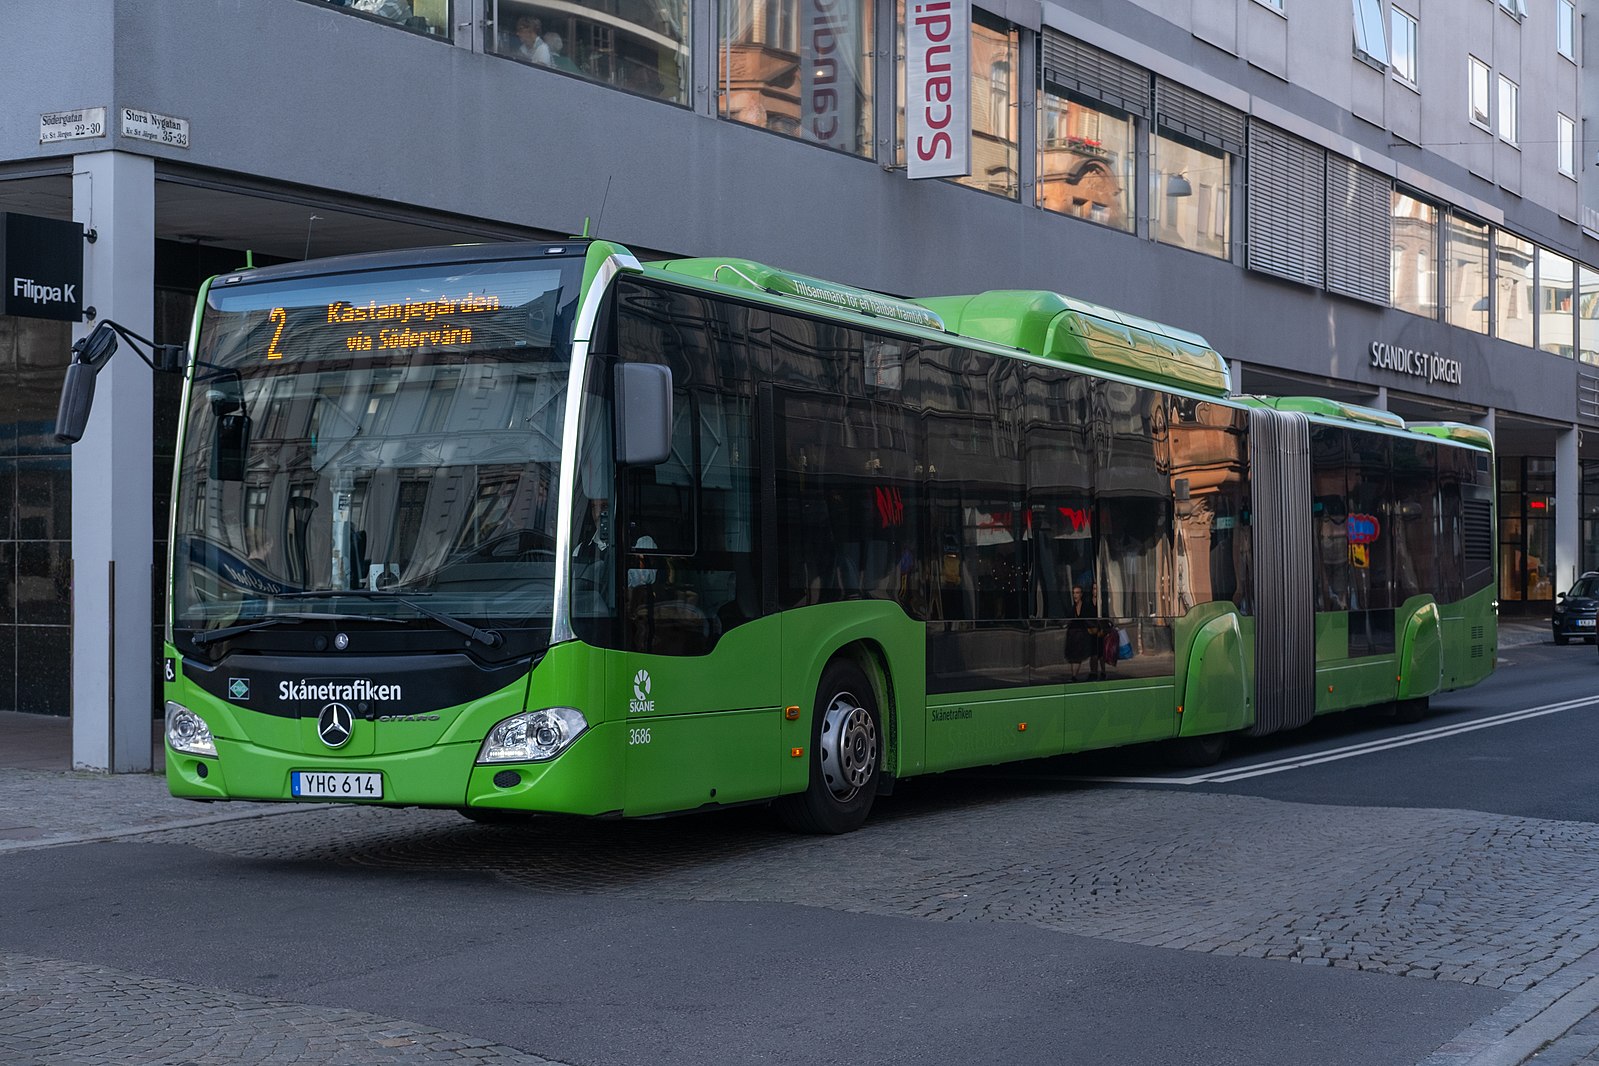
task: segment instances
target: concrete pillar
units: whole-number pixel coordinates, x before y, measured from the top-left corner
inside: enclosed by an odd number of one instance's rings
[[[1581,476],[1579,460],[1580,429],[1576,425],[1557,431],[1555,437],[1555,552],[1554,591],[1558,593],[1570,587],[1580,572],[1582,556],[1580,536],[1581,520]]]
[[[94,404],[83,439],[72,450],[73,641],[72,668],[72,762],[75,768],[127,772],[151,770],[152,655],[152,372],[125,343],[99,374]],[[154,164],[148,157],[108,151],[76,156],[73,177],[73,218],[97,235],[85,248],[83,301],[96,309],[96,319],[74,327],[74,339],[85,335],[96,321],[110,319],[147,338],[153,332]]]

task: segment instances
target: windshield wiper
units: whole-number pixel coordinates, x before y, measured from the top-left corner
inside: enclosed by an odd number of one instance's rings
[[[379,619],[363,614],[273,614],[248,622],[241,622],[236,625],[225,626],[219,630],[202,630],[194,634],[192,640],[201,647],[236,636],[241,633],[251,633],[255,630],[263,630],[270,625],[298,625],[302,622],[400,622],[400,619]]]
[[[503,637],[498,631],[481,629],[470,624],[422,605],[409,598],[390,591],[364,589],[322,590],[291,592],[272,594],[276,599],[327,599],[350,597],[391,600],[399,603],[461,635],[492,648],[498,648],[503,642]]]
[[[271,616],[244,623],[212,630],[195,632],[191,638],[195,644],[202,647],[214,642],[227,639],[256,630],[281,624],[299,624],[303,619],[297,616]]]

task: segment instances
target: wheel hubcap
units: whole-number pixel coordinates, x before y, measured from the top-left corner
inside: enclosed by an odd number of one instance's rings
[[[849,800],[870,780],[875,769],[877,750],[875,724],[870,713],[858,703],[851,693],[839,693],[833,698],[825,712],[821,734],[821,770],[830,792],[839,800]]]

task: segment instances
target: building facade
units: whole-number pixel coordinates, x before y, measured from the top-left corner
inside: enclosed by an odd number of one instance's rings
[[[123,353],[104,374],[89,435],[71,452],[53,443],[55,404],[70,342],[106,317],[159,341],[183,341],[203,277],[243,265],[401,246],[595,233],[631,245],[641,256],[733,254],[887,293],[921,296],[999,288],[1047,288],[1199,332],[1229,358],[1237,392],[1324,395],[1417,419],[1466,421],[1493,429],[1499,444],[1501,597],[1505,610],[1539,611],[1599,558],[1599,166],[1583,133],[1599,92],[1583,74],[1588,35],[1577,0],[971,0],[969,20],[943,1],[837,0],[86,0],[12,0],[0,49],[0,211],[83,226],[82,321],[39,318],[9,302],[0,325],[0,559],[0,710],[74,715],[75,762],[123,770],[146,767],[176,391]],[[906,20],[948,18],[969,47],[956,101],[971,116],[969,175],[912,179],[907,158]],[[936,102],[920,78],[911,110]]]

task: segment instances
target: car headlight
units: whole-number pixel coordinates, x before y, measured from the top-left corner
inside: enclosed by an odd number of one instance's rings
[[[196,714],[179,703],[168,701],[165,705],[165,734],[168,745],[175,751],[187,754],[214,757],[218,754],[214,740],[206,723]]]
[[[546,761],[560,754],[588,728],[584,714],[574,708],[553,707],[534,711],[523,712],[501,721],[490,730],[481,748],[477,763]]]

